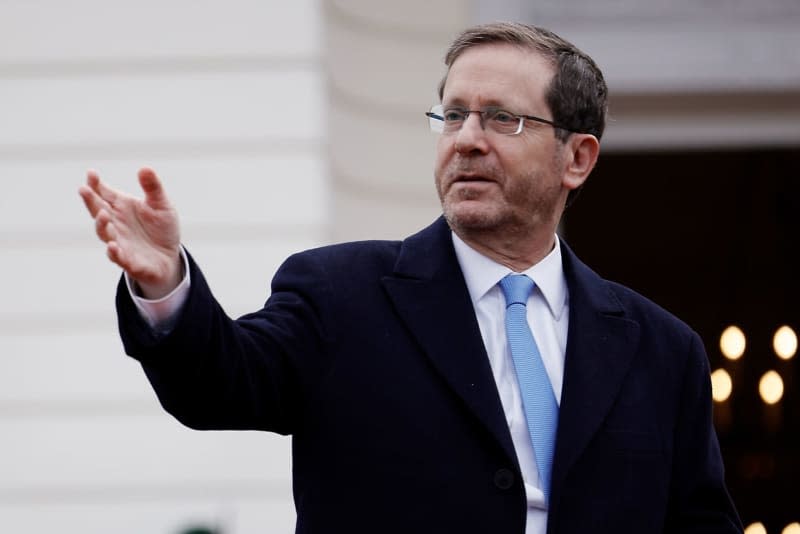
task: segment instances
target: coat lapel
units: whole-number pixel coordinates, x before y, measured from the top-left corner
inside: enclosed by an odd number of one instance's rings
[[[434,224],[403,242],[393,275],[383,278],[383,284],[398,313],[442,377],[495,439],[512,462],[518,462],[467,288],[452,245],[450,230],[442,217]],[[566,476],[601,425],[612,406],[631,363],[639,338],[639,325],[624,316],[624,310],[606,282],[580,262],[562,240],[562,255],[570,296],[570,319],[551,493],[555,507]]]
[[[570,296],[570,314],[563,387],[561,399],[551,494],[555,504],[567,474],[600,427],[602,422],[611,409],[632,361],[639,338],[639,324],[626,318],[621,304],[611,291],[608,283],[579,261],[562,241],[562,255]]]
[[[434,224],[403,242],[394,274],[383,279],[383,284],[398,313],[443,378],[490,433],[515,465],[517,461],[512,442],[470,297],[453,248],[450,230],[443,218],[439,218]]]

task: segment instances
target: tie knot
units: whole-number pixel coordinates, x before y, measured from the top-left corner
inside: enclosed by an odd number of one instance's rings
[[[499,283],[505,297],[507,306],[518,303],[525,306],[529,296],[535,285],[534,281],[525,275],[509,274],[502,279]]]

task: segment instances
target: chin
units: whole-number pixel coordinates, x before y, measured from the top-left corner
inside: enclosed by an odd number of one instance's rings
[[[445,202],[443,209],[444,215],[451,228],[469,231],[483,231],[492,229],[502,225],[504,218],[501,213],[489,206],[466,206],[467,202],[459,202],[454,205]]]

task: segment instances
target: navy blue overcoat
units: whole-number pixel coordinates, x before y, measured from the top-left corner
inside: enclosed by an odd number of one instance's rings
[[[526,503],[521,474],[475,316],[446,222],[442,219],[402,242],[374,241],[335,245],[292,255],[273,278],[271,295],[261,310],[235,320],[228,317],[212,295],[195,261],[190,259],[191,291],[175,328],[166,336],[155,336],[139,316],[123,283],[118,292],[119,323],[126,352],[140,361],[163,406],[184,424],[197,429],[260,429],[292,435],[294,492],[298,533],[441,534],[524,534]],[[598,277],[563,244],[562,254],[569,291],[569,328],[548,523],[548,534],[738,532],[742,529],[724,485],[721,456],[712,425],[708,362],[700,338],[685,324],[633,291]]]

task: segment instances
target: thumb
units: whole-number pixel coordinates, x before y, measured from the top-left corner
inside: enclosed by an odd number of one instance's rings
[[[139,170],[138,176],[140,185],[145,195],[145,201],[148,206],[155,209],[165,209],[171,207],[160,180],[153,169],[145,167]]]

